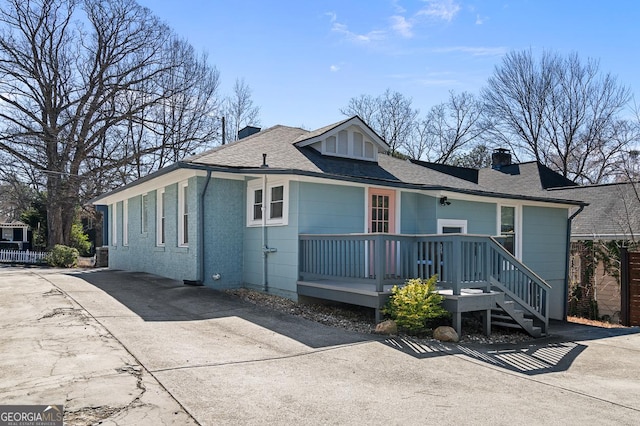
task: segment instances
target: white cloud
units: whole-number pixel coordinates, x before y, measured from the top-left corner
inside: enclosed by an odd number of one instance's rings
[[[427,5],[416,14],[419,15],[423,15],[434,18],[439,19],[445,20],[450,22],[460,10],[460,5],[456,3],[452,0],[424,0]]]
[[[412,29],[413,25],[412,23],[408,21],[402,16],[395,15],[390,18],[392,23],[391,26],[393,30],[405,38],[409,38],[413,37]]]
[[[481,16],[478,14],[476,18],[475,24],[477,25],[481,25],[484,24],[487,19],[489,19],[489,18],[485,16],[486,17]]]
[[[329,16],[331,24],[332,23],[333,23],[337,20],[337,16],[335,12],[327,12],[326,11],[325,16]]]
[[[336,65],[331,65],[330,67],[330,71],[332,72],[336,72],[340,70],[340,67]]]
[[[405,13],[406,11],[406,9],[399,4],[399,0],[392,0],[391,3],[392,6],[396,12],[397,13]]]
[[[386,36],[386,31],[374,30],[369,32],[365,34],[358,34],[353,32],[348,29],[347,25],[337,22],[333,22],[331,30],[333,32],[339,34],[343,36],[348,40],[354,42],[362,43],[366,43],[377,40],[383,40]]]

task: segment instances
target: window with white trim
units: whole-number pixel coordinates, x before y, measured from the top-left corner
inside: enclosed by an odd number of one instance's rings
[[[188,199],[188,181],[178,183],[178,245],[184,247],[188,246],[188,224],[189,220]]]
[[[520,206],[512,205],[498,205],[498,237],[503,247],[517,258],[520,258],[521,254],[521,239],[519,217],[520,219]]]
[[[123,230],[122,231],[122,245],[124,246],[128,246],[128,200],[123,200],[123,207],[122,226]]]
[[[141,225],[141,233],[147,234],[148,230],[148,194],[143,194],[141,197],[141,211],[140,215]]]
[[[467,220],[449,219],[437,219],[438,234],[456,233],[467,234]]]
[[[249,182],[247,188],[247,226],[274,225],[288,225],[288,182],[281,180],[268,181],[265,189],[263,179],[256,179]]]
[[[165,246],[165,233],[166,229],[165,218],[166,208],[165,197],[165,193],[164,189],[157,189],[157,234],[156,238],[157,246]]]
[[[114,247],[115,246],[117,245],[117,203],[114,203],[111,207],[111,243]]]

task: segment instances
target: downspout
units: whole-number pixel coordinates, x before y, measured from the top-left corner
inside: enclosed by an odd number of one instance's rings
[[[206,192],[210,182],[212,173],[211,170],[207,170],[206,182],[202,191],[200,195],[200,203],[199,207],[200,213],[200,236],[199,241],[200,265],[199,276],[197,281],[200,285],[204,285],[205,265],[205,223],[204,216],[205,210],[204,203]]]
[[[263,276],[262,283],[264,292],[268,292],[267,265],[268,264],[267,259],[268,254],[267,247],[267,236],[266,217],[267,211],[266,207],[267,195],[267,178],[265,173],[263,179],[262,206],[261,205],[262,215],[262,242],[263,272]]]
[[[585,206],[581,205],[578,210],[571,215],[568,219],[567,227],[566,246],[566,254],[565,277],[564,295],[563,312],[563,320],[567,321],[568,311],[569,272],[570,265],[570,261],[571,251],[570,247],[571,241],[571,234],[572,220],[579,214],[584,210]]]
[[[262,209],[262,246],[263,268],[263,278],[262,283],[264,292],[269,292],[268,277],[268,254],[276,252],[277,249],[268,247],[267,230],[266,222],[268,209],[266,207],[266,203],[268,199],[267,194],[267,176],[265,172],[263,176]],[[263,154],[263,163],[260,168],[268,168],[266,161],[267,154]]]

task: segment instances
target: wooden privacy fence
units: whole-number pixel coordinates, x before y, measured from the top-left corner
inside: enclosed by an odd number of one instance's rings
[[[621,319],[623,324],[627,326],[636,326],[640,325],[640,252],[629,252],[622,249],[621,254],[622,273],[621,276]]]
[[[17,250],[0,250],[0,263],[17,263],[30,264],[41,263],[45,262],[48,253],[44,252],[21,251]]]

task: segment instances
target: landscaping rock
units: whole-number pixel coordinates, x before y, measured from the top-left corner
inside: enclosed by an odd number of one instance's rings
[[[389,335],[393,335],[397,334],[398,330],[398,328],[396,322],[392,320],[386,320],[376,325],[375,332],[375,333],[380,334]]]
[[[459,342],[459,337],[456,331],[452,327],[446,326],[440,326],[434,330],[433,335],[434,339],[444,342]]]

